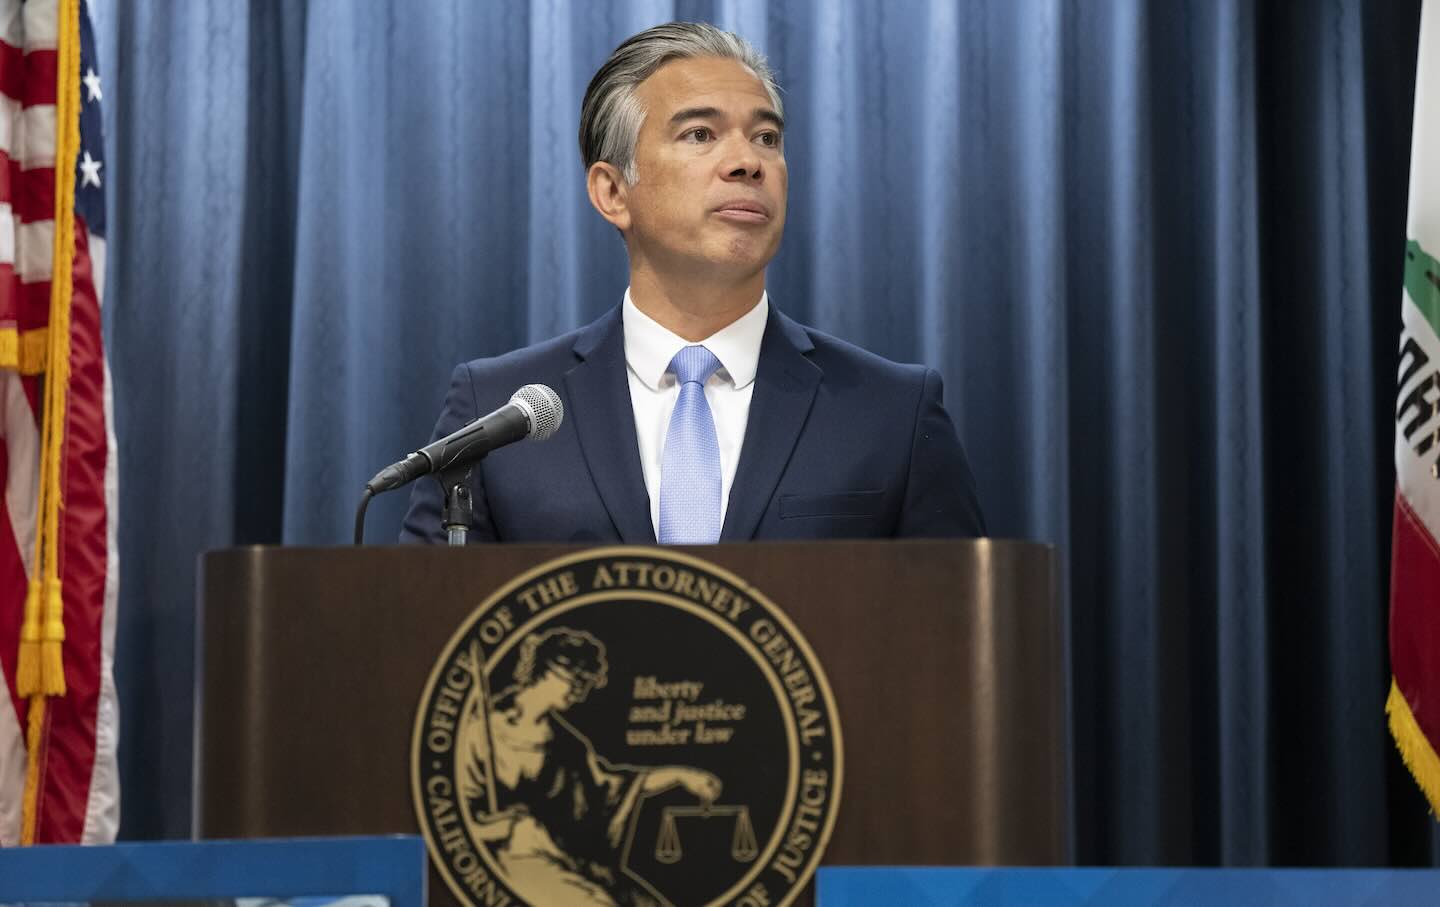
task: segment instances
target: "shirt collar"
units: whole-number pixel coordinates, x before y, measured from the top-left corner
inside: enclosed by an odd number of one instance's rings
[[[627,287],[622,312],[626,364],[648,388],[658,390],[667,380],[666,375],[670,362],[678,351],[691,343],[670,331],[638,309]],[[738,390],[755,380],[761,343],[768,317],[768,294],[762,291],[762,297],[751,310],[732,323],[699,343],[707,347],[721,363],[723,377],[727,375]]]

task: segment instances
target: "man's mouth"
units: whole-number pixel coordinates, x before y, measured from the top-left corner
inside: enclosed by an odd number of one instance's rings
[[[748,201],[725,202],[715,210],[715,214],[725,219],[743,223],[766,223],[770,218],[768,211],[764,206],[756,202]]]

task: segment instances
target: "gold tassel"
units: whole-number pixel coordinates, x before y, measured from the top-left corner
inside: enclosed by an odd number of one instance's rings
[[[62,647],[65,636],[63,620],[63,601],[61,593],[61,581],[57,578],[46,578],[45,585],[44,617],[40,643],[40,691],[46,695],[57,696],[66,694]]]
[[[41,582],[37,579],[30,581],[25,604],[17,666],[17,696],[27,698],[41,691],[40,647],[42,632],[41,611]]]
[[[1418,724],[1407,701],[1392,678],[1392,684],[1386,705],[1390,730],[1405,763],[1429,802],[1432,816],[1440,817],[1440,759],[1432,744]]]

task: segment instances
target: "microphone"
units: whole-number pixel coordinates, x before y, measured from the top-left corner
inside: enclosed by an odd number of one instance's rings
[[[563,419],[563,406],[557,394],[548,386],[541,384],[527,384],[514,393],[507,404],[487,415],[477,418],[452,434],[437,440],[380,471],[365,486],[369,496],[400,487],[423,476],[477,460],[499,447],[527,438],[545,441],[557,431]]]

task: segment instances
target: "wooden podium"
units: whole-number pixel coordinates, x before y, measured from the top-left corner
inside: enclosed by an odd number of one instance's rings
[[[838,819],[822,864],[1061,864],[1069,861],[1070,803],[1067,774],[1066,671],[1053,549],[1034,543],[979,541],[756,543],[679,549],[738,575],[780,607],[809,642],[830,680],[843,730],[845,774]],[[409,784],[409,751],[417,705],[436,658],[459,625],[492,591],[543,562],[582,550],[574,545],[509,545],[467,548],[248,548],[209,552],[202,561],[198,664],[195,834],[202,839],[418,832]],[[432,898],[450,898],[443,885],[432,889]]]

